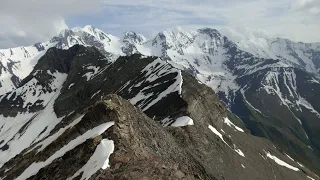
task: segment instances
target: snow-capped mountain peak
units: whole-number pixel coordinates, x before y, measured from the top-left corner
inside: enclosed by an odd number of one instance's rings
[[[141,44],[147,41],[147,38],[140,34],[138,34],[132,31],[128,31],[124,33],[123,32],[122,38],[122,42],[127,43],[137,44]]]
[[[110,42],[112,38],[113,38],[115,37],[109,34],[107,34],[100,30],[90,25],[86,25],[85,27],[81,29],[81,31],[86,32],[91,35],[93,36],[97,39],[105,42]]]
[[[285,64],[292,66],[296,66],[309,72],[314,74],[318,74],[320,67],[318,62],[320,47],[320,43],[299,43],[291,41],[287,39],[275,38],[265,39],[267,38],[253,38],[241,41],[237,44],[241,50],[249,52],[258,57],[269,59],[278,59]]]
[[[221,154],[232,153],[245,159],[242,163],[258,159],[264,162],[263,167],[238,164],[242,171],[246,166],[251,173],[253,168],[270,168],[270,159],[296,172],[295,177],[306,177],[306,169],[294,160],[291,165],[277,158],[274,153],[282,159],[287,157],[271,146],[256,140],[251,141],[269,149],[259,149],[246,141],[249,136],[242,136],[235,132],[230,138],[228,130],[222,128],[224,123],[232,128],[230,132],[244,131],[229,120],[220,116],[230,114],[239,124],[243,124],[255,135],[269,139],[280,149],[288,152],[301,162],[316,171],[320,171],[319,153],[320,149],[319,133],[320,111],[319,97],[320,87],[319,71],[320,63],[320,43],[296,43],[285,39],[264,37],[247,39],[236,43],[214,29],[206,28],[190,31],[180,28],[163,31],[148,39],[142,35],[129,31],[117,37],[90,26],[63,31],[48,41],[30,46],[0,50],[0,138],[0,150],[11,152],[0,156],[0,165],[6,163],[5,168],[1,173],[7,172],[7,180],[17,176],[16,171],[23,172],[18,178],[26,178],[40,170],[55,167],[52,161],[59,157],[55,154],[42,156],[42,152],[50,144],[50,149],[56,146],[52,142],[75,125],[77,126],[76,134],[93,131],[81,129],[88,124],[78,124],[92,118],[92,122],[107,120],[105,108],[120,110],[115,104],[127,105],[124,100],[114,97],[110,100],[94,104],[108,94],[118,94],[140,109],[129,106],[121,114],[128,119],[126,110],[139,116],[143,113],[166,126],[176,121],[175,126],[190,125],[200,129],[189,128],[191,134],[184,134],[185,127],[175,133],[168,135],[168,140],[177,134],[184,142],[176,147],[182,147],[201,131],[203,137],[209,137],[203,141],[197,140],[193,143],[206,143],[201,145],[207,149],[224,147]],[[38,144],[28,151],[31,161],[14,166],[5,162],[14,161],[19,162],[24,155],[14,156],[33,144]],[[99,139],[101,134],[93,134],[89,136],[79,136],[75,144],[79,145],[89,138]],[[40,162],[38,168],[26,168],[33,162],[38,162],[38,157],[46,157],[48,161]],[[51,152],[65,153],[75,148],[62,143],[63,149]],[[211,134],[218,136],[220,145],[206,146],[212,141]],[[242,145],[252,147],[243,152],[237,147]],[[228,108],[226,110],[215,96],[214,91]],[[129,126],[120,123],[127,123],[117,119],[120,128]],[[83,168],[77,167],[79,171],[71,174],[80,175]],[[124,138],[128,138],[128,133],[132,131],[125,129]],[[276,174],[283,175],[282,168],[281,173],[274,172],[271,177]],[[140,124],[137,128],[149,128]],[[153,141],[149,142],[154,146],[159,146]],[[242,144],[233,144],[234,139]],[[215,165],[220,161],[214,162],[205,160]],[[46,123],[38,123],[44,119]],[[225,167],[225,161],[220,166]],[[156,127],[162,132],[163,128]],[[289,172],[286,176],[294,174]],[[233,162],[228,168],[233,167]]]
[[[251,53],[244,58],[240,55],[235,56],[238,60],[232,63],[240,64],[235,68],[239,71],[254,72],[253,68],[245,65],[249,56],[254,56],[256,60],[251,61],[251,66],[261,64],[266,59],[270,59],[279,60],[279,63],[273,63],[273,67],[285,66],[286,67],[296,67],[304,69],[309,72],[317,74],[319,70],[320,64],[316,61],[319,56],[320,47],[319,44],[313,44],[295,43],[288,40],[280,39],[254,38],[236,43],[233,43],[219,33],[216,29],[206,28],[199,29],[195,31],[190,31],[179,28],[168,30],[158,33],[155,37],[148,39],[141,35],[131,31],[126,32],[119,38],[106,33],[92,26],[88,25],[82,28],[74,28],[70,30],[64,30],[57,36],[52,38],[49,42],[43,43],[38,43],[34,46],[17,48],[5,50],[1,50],[1,61],[8,70],[7,63],[14,62],[16,72],[12,73],[22,80],[30,72],[32,68],[21,73],[18,66],[22,63],[37,62],[37,56],[42,54],[49,48],[53,46],[64,49],[71,47],[76,44],[87,46],[94,46],[106,54],[112,54],[112,56],[117,56],[126,54],[139,53],[146,55],[155,55],[171,61],[177,67],[184,69],[188,69],[201,76],[203,81],[211,80],[220,77],[223,79],[232,79],[233,73],[226,69],[226,65],[231,64],[230,59],[231,48],[237,52],[241,52]],[[218,79],[213,88],[218,92],[218,87],[223,87],[224,82]],[[224,88],[220,91],[228,91],[237,87],[234,81],[232,87]],[[13,88],[7,88],[6,92]],[[11,78],[12,74],[7,76]],[[260,69],[267,66],[259,67]],[[216,72],[213,74],[208,72]],[[217,69],[219,75],[217,76]]]

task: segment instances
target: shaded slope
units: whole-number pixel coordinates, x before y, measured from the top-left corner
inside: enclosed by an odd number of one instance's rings
[[[65,179],[75,174],[78,178],[94,172],[90,178],[140,178],[144,177],[152,178],[193,179],[274,179],[305,179],[309,176],[316,177],[313,173],[292,160],[266,140],[249,135],[246,129],[236,126],[232,123],[233,117],[222,104],[214,93],[212,89],[200,83],[190,75],[174,68],[166,62],[154,57],[146,57],[139,55],[134,55],[127,57],[121,57],[113,63],[108,61],[94,48],[85,48],[80,46],[75,56],[71,59],[69,70],[58,94],[51,102],[52,124],[47,128],[48,119],[41,116],[37,121],[37,126],[27,126],[25,132],[35,131],[36,137],[32,142],[21,147],[23,151],[3,165],[0,170],[3,179],[23,178],[46,179]],[[114,152],[109,159],[110,169],[90,168],[81,174],[82,168],[90,161],[100,144],[113,139],[114,145]],[[178,127],[171,127],[170,124],[176,122],[178,118],[187,116],[193,120],[193,125]],[[52,67],[61,67],[58,63],[54,63]],[[26,83],[21,87],[32,86]],[[37,96],[31,92],[28,96]],[[112,122],[116,124],[110,129]],[[1,139],[5,133],[1,131]],[[281,160],[275,161],[274,156]],[[28,134],[22,133],[23,138]],[[11,120],[6,117],[4,121]],[[45,78],[42,83],[47,82]]]

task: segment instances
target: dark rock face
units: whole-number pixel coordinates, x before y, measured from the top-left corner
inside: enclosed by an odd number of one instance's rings
[[[265,139],[252,136],[237,117],[228,111],[220,101],[211,88],[199,83],[194,77],[173,67],[164,61],[155,57],[144,57],[138,54],[120,57],[114,62],[110,62],[95,48],[76,46],[67,51],[52,49],[39,61],[30,77],[23,80],[21,87],[38,86],[27,84],[36,77],[43,90],[50,91],[45,86],[54,76],[49,76],[54,72],[59,72],[67,75],[60,87],[56,87],[58,94],[54,101],[52,109],[57,122],[53,129],[47,132],[48,127],[44,127],[38,136],[44,133],[48,134],[41,139],[36,140],[28,146],[23,151],[3,165],[0,170],[1,178],[7,180],[18,178],[34,163],[41,163],[46,162],[44,166],[32,173],[26,178],[33,179],[66,179],[72,176],[87,163],[94,153],[102,138],[113,140],[115,148],[109,159],[110,168],[97,170],[89,179],[222,179],[304,179],[308,176],[316,178],[311,171],[288,158],[283,150],[275,148],[271,142]],[[87,138],[67,151],[62,152],[57,158],[55,154],[63,149],[76,139],[84,135],[102,124],[114,122],[113,126],[105,130],[97,136]],[[184,115],[193,119],[194,125],[179,127],[168,126]],[[296,171],[280,165],[273,160],[267,157],[267,152],[277,157],[296,169]],[[34,126],[34,120],[38,114],[20,128],[18,135],[23,136],[26,131]],[[13,97],[2,98],[7,100],[5,107],[9,108],[12,103],[20,100],[15,94],[9,94]],[[0,141],[2,151],[9,148],[4,141]],[[226,121],[227,116],[233,122],[244,129],[235,126]],[[48,119],[38,119],[39,127]],[[80,173],[75,179],[81,179],[84,173]],[[34,112],[42,113],[41,109],[34,108]]]
[[[94,57],[90,58],[84,57],[82,62],[80,58],[73,64],[72,72],[71,70],[65,84],[62,90],[61,94],[56,101],[55,110],[58,116],[64,115],[80,107],[85,106],[89,103],[93,103],[98,100],[103,96],[107,94],[116,93],[126,82],[130,81],[133,77],[138,76],[143,68],[155,58],[148,58],[143,61],[134,61],[142,56],[138,55],[134,55],[128,58],[126,57],[120,57],[117,61],[112,64],[106,61],[100,61]],[[88,69],[82,68],[88,65],[98,67],[102,72],[97,74],[94,78],[88,81],[84,76],[84,74],[88,73]],[[96,93],[98,93],[95,96],[91,96]],[[71,87],[70,86],[71,84],[75,84]],[[130,95],[133,96],[134,94]]]
[[[215,29],[207,28],[202,28],[204,29],[200,29],[197,31],[203,34],[208,34],[211,38],[215,39],[219,39],[221,38],[221,34]]]
[[[39,95],[43,93],[51,93],[57,91],[57,88],[52,86],[52,82],[53,82],[55,78],[52,74],[56,72],[66,74],[70,72],[71,63],[75,57],[84,47],[77,45],[67,50],[59,50],[55,48],[49,49],[45,56],[42,57],[34,68],[30,75],[20,82],[18,78],[12,75],[12,80],[16,80],[18,85],[19,83],[18,89],[0,96],[0,114],[7,116],[15,117],[18,113],[29,112],[36,112],[44,108],[45,106],[40,99],[34,103],[24,102],[25,97],[26,99],[26,94],[31,93],[35,96],[37,94]],[[35,83],[27,84],[31,82]]]
[[[5,172],[6,176],[4,179],[13,179],[25,169],[33,162],[40,162],[45,160],[66,143],[92,128],[106,122],[114,121],[115,125],[110,129],[102,134],[99,139],[107,138],[113,140],[116,148],[110,159],[110,169],[97,171],[90,179],[100,178],[105,179],[129,179],[142,178],[153,179],[157,178],[164,179],[233,179],[237,178],[244,179],[271,179],[275,176],[279,179],[301,179],[306,176],[303,172],[294,173],[283,168],[273,168],[269,163],[278,166],[273,162],[264,161],[257,150],[261,148],[272,152],[283,158],[286,157],[272,147],[270,143],[264,140],[256,138],[244,133],[239,134],[221,124],[221,128],[225,129],[226,133],[230,134],[232,138],[228,140],[230,144],[235,143],[246,143],[243,147],[246,154],[244,159],[238,155],[211,132],[207,126],[212,121],[219,120],[218,114],[215,119],[201,119],[195,122],[195,125],[181,128],[177,128],[169,127],[165,128],[145,115],[138,109],[134,107],[127,101],[115,95],[105,97],[103,101],[99,102],[89,109],[86,114],[78,124],[64,133],[55,141],[41,152],[36,155],[34,150],[24,155],[18,156],[12,161],[6,164],[4,169],[12,167],[9,171]],[[29,179],[65,179],[71,176],[86,163],[94,151],[97,144],[94,139],[89,139],[65,154],[60,158],[55,160],[49,165],[43,168],[35,175]],[[223,114],[223,108],[213,111]],[[259,163],[254,165],[250,163],[260,159]],[[65,120],[74,118],[79,115],[75,114]],[[18,164],[14,164],[21,158],[25,159]],[[199,100],[193,100],[193,104],[198,104]],[[190,116],[192,117],[197,116],[191,111]],[[251,147],[250,144],[254,144],[258,148]],[[246,168],[241,167],[241,163],[245,164]]]
[[[313,76],[299,69],[293,68],[280,68],[278,69],[266,69],[238,79],[238,83],[244,85],[243,93],[239,91],[236,95],[234,102],[231,109],[236,114],[242,119],[246,126],[251,132],[254,135],[267,138],[286,151],[295,159],[309,167],[313,167],[315,172],[319,172],[320,162],[319,156],[318,135],[314,135],[319,131],[319,122],[317,113],[311,113],[309,108],[313,108],[318,112],[318,104],[313,100],[317,97],[320,84],[313,82]],[[265,80],[268,79],[268,87],[272,87],[269,93],[265,88]],[[258,113],[252,106],[260,110]],[[303,105],[303,102],[307,102],[311,103]],[[281,93],[282,99],[279,98],[279,93]]]
[[[121,49],[123,53],[127,55],[131,55],[137,53],[139,53],[136,46],[138,43],[138,45],[143,43],[144,42],[144,38],[140,35],[135,33],[135,32],[130,31],[123,34],[122,42],[126,45],[121,48]]]
[[[40,43],[36,43],[34,46],[39,50],[37,51],[41,51],[45,50],[45,47]]]
[[[286,151],[293,157],[309,167],[313,167],[315,172],[320,172],[320,164],[318,138],[315,132],[319,132],[319,106],[315,101],[319,93],[319,85],[317,75],[309,73],[304,70],[306,65],[294,51],[292,42],[286,41],[286,45],[292,43],[286,47],[286,51],[291,52],[291,56],[299,61],[299,65],[289,65],[289,67],[283,67],[276,65],[284,60],[259,58],[249,53],[239,49],[236,44],[224,37],[224,47],[227,51],[228,58],[225,65],[233,72],[233,75],[237,76],[236,81],[239,86],[239,90],[226,97],[226,93],[222,92],[218,93],[219,97],[224,103],[228,104],[232,112],[239,116],[249,130],[254,135],[267,138]]]
[[[100,34],[96,37],[92,35],[87,32],[83,31],[79,32],[75,32],[71,30],[64,30],[58,35],[60,36],[53,37],[50,42],[54,42],[58,43],[54,46],[57,47],[59,49],[63,49],[69,46],[77,45],[79,44],[83,45],[83,44],[92,46],[96,48],[102,53],[107,56],[108,55],[111,53],[106,52],[104,48],[104,44],[101,43],[97,38],[98,38],[101,40],[103,40],[108,39],[109,43],[111,41],[108,37],[102,34]],[[81,39],[77,38],[77,36],[81,36]]]

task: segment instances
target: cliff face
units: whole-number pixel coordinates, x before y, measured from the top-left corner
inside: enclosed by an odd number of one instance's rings
[[[185,114],[186,103],[178,98],[181,81],[180,73],[187,72],[204,84],[212,88],[232,113],[239,117],[247,129],[255,136],[266,138],[273,142],[277,147],[284,150],[292,157],[320,175],[320,125],[320,106],[319,102],[320,80],[320,43],[297,43],[287,39],[275,38],[252,38],[235,42],[214,29],[204,28],[193,31],[179,29],[160,32],[149,38],[134,32],[127,32],[118,38],[91,26],[86,27],[66,30],[47,41],[30,46],[5,49],[0,49],[0,129],[0,149],[7,152],[0,155],[0,164],[4,163],[27,147],[47,136],[60,121],[67,115],[77,109],[84,109],[111,93],[115,93],[128,100],[136,106],[142,109],[145,114],[164,125],[170,125],[178,117]],[[28,127],[42,118],[48,119],[40,129],[28,131]],[[157,65],[157,58],[151,56],[156,56],[169,63]],[[29,134],[20,141],[14,141],[22,138],[21,134]],[[135,55],[137,53],[145,56]],[[151,63],[156,60],[155,64]]]
[[[18,89],[0,97],[0,102],[7,102],[0,107],[1,116],[5,122],[0,129],[1,136],[0,143],[1,153],[7,156],[0,156],[1,167],[0,172],[2,179],[111,179],[248,179],[299,179],[317,178],[316,175],[288,156],[282,150],[277,148],[268,140],[252,136],[239,119],[225,108],[211,88],[198,82],[193,76],[174,68],[166,62],[156,57],[145,57],[137,54],[120,57],[114,62],[109,61],[95,48],[78,46],[71,50],[63,50],[53,49],[54,55],[49,52],[38,62],[37,67]],[[6,110],[14,105],[19,94],[23,108],[11,111],[10,116],[5,116]],[[49,74],[47,78],[37,78],[37,72]],[[39,104],[39,108],[31,110],[27,107]],[[54,63],[49,66],[44,66],[46,60]],[[33,99],[42,98],[41,104]],[[53,91],[46,91],[49,86]],[[20,129],[16,133],[13,129]],[[66,56],[61,54],[71,54]]]

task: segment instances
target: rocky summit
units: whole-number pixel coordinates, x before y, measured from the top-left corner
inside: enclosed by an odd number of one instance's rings
[[[65,30],[47,42],[34,44],[34,46],[0,50],[0,180],[22,179],[180,179],[245,179],[260,180],[281,179],[285,180],[320,179],[320,151],[319,145],[320,105],[317,100],[320,94],[319,73],[319,44],[305,44],[279,39],[264,39],[266,46],[261,47],[253,45],[255,41],[234,43],[216,30],[207,28],[191,31],[175,30],[158,33],[154,38],[148,39],[134,32],[127,32],[120,38],[113,36],[91,26],[80,29]]]

